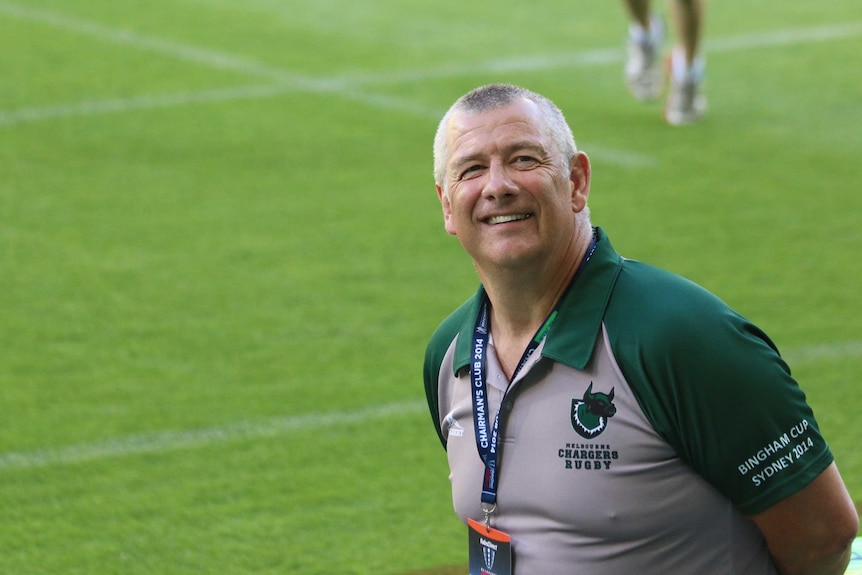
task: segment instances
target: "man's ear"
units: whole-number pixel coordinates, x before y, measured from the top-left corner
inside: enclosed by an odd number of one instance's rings
[[[457,235],[456,229],[455,229],[451,206],[449,199],[439,184],[435,184],[435,185],[439,200],[440,200],[444,218],[444,229],[451,235]]]
[[[573,212],[577,213],[581,211],[586,207],[590,189],[591,168],[588,156],[583,152],[579,151],[571,158],[569,178],[572,185],[572,200]]]

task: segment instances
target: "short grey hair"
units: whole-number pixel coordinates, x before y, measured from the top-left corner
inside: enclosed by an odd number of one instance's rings
[[[564,170],[569,171],[571,158],[578,152],[573,134],[561,110],[548,98],[522,87],[501,83],[495,83],[475,88],[458,99],[449,109],[439,123],[434,140],[434,174],[435,182],[447,194],[446,173],[450,152],[448,148],[447,135],[448,126],[453,116],[460,113],[479,114],[512,104],[521,99],[529,100],[538,106],[547,129],[560,154]]]

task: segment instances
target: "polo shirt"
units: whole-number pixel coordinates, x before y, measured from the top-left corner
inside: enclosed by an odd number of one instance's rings
[[[491,525],[512,535],[515,574],[725,573],[776,574],[760,530],[745,516],[760,513],[809,484],[834,460],[802,391],[768,336],[708,291],[675,274],[619,256],[600,227],[596,250],[561,300],[556,319],[537,348],[512,382],[503,374],[490,339],[486,368],[490,419],[502,408],[507,417],[499,438],[497,507]],[[454,508],[461,520],[485,518],[479,501],[485,467],[478,453],[474,428],[470,373],[473,331],[485,291],[481,288],[438,327],[427,346],[424,369],[425,390],[434,425],[447,452]]]

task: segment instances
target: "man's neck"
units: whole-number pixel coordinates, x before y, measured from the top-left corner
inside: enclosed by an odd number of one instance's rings
[[[490,324],[498,359],[506,374],[510,378],[529,342],[544,323],[568,287],[586,254],[588,245],[577,245],[561,259],[543,268],[533,268],[518,270],[495,270],[494,274],[479,273],[491,304]]]

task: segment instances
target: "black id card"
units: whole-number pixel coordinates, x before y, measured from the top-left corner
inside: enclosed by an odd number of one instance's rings
[[[469,575],[512,575],[512,563],[511,540],[509,535],[498,530],[486,526],[482,523],[468,518],[469,536]]]

